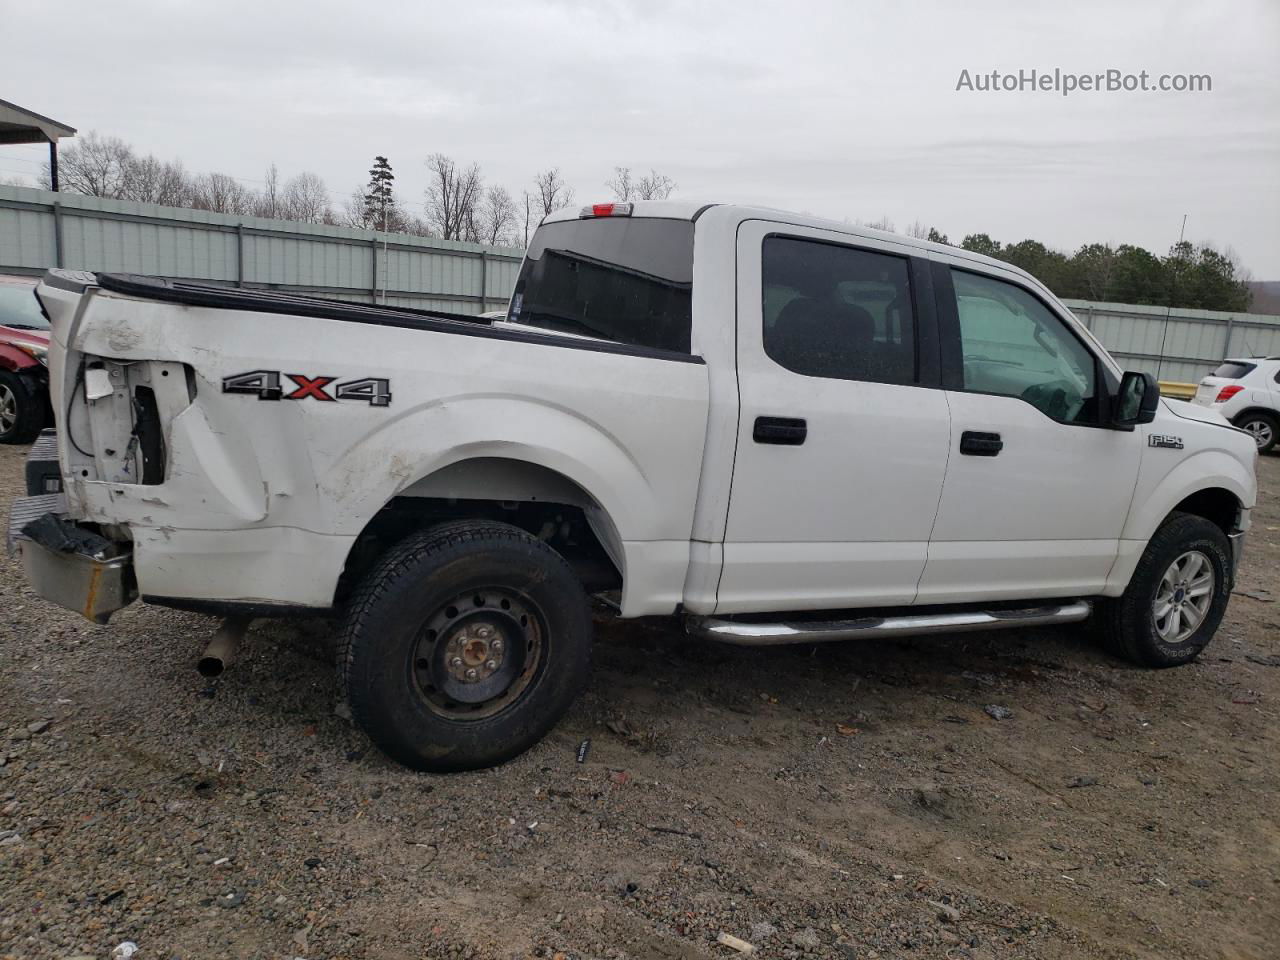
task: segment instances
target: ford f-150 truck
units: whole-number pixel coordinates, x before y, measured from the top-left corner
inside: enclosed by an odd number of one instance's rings
[[[337,669],[354,718],[387,754],[417,769],[454,770],[502,762],[534,744],[568,707],[588,676],[591,595],[613,601],[621,617],[681,614],[693,636],[741,644],[773,644],[1086,621],[1116,653],[1151,667],[1187,662],[1209,642],[1223,616],[1255,495],[1256,443],[1210,410],[1162,398],[1151,375],[1124,371],[1041,283],[1015,267],[959,249],[767,209],[654,202],[595,205],[550,215],[533,235],[505,317],[496,321],[137,276],[49,271],[36,294],[53,325],[49,365],[63,492],[16,502],[10,529],[35,592],[100,621],[133,599],[228,617],[214,644],[224,657],[248,617],[323,612],[341,616]]]

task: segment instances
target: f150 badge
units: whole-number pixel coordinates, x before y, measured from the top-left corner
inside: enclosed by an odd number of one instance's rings
[[[390,406],[391,398],[389,380],[381,378],[363,378],[335,383],[337,377],[294,374],[283,374],[292,384],[283,384],[281,371],[257,370],[225,377],[222,382],[223,393],[256,395],[258,399],[268,401],[313,399],[324,402],[334,402],[340,400],[362,401],[376,407]]]
[[[1184,449],[1182,438],[1174,436],[1155,434],[1148,434],[1148,446],[1178,449]]]

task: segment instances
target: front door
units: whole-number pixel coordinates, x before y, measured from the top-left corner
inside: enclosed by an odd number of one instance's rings
[[[908,604],[914,601],[944,478],[950,429],[946,398],[939,387],[929,264],[898,244],[761,221],[743,223],[738,240],[738,362],[740,415],[717,610],[726,613]]]
[[[1103,423],[1108,371],[1069,321],[1055,312],[1039,294],[1010,274],[1008,279],[937,263],[934,274],[946,391],[953,424],[946,480],[917,601],[922,604],[1090,595],[1102,589],[1115,558],[1135,487],[1142,450],[1142,433],[1107,428]]]

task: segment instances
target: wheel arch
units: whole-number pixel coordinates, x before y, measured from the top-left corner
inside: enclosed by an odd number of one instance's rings
[[[1236,424],[1250,414],[1260,414],[1271,420],[1275,424],[1280,425],[1280,411],[1257,404],[1253,404],[1234,414],[1230,418],[1232,423]]]
[[[413,532],[451,521],[466,519],[493,519],[519,527],[547,542],[565,557],[590,589],[621,589],[626,580],[626,547],[614,518],[595,495],[574,478],[543,464],[506,456],[485,455],[456,460],[403,486],[370,517],[352,545],[338,590],[339,597],[386,551]]]

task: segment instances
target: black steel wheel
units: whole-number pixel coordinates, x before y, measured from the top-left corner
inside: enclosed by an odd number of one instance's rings
[[[486,520],[450,523],[409,537],[390,551],[364,579],[351,599],[339,644],[338,670],[355,720],[385,753],[415,770],[448,771],[486,767],[506,761],[533,745],[555,724],[584,685],[589,668],[590,622],[585,594],[566,561],[550,547],[518,528]]]

